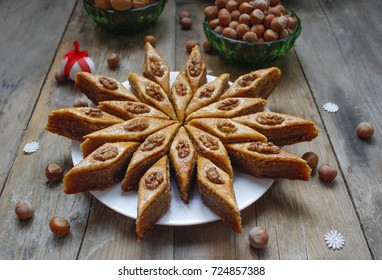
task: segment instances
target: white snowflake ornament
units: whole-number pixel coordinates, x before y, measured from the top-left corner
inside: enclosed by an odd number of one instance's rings
[[[336,113],[339,109],[338,105],[334,103],[328,102],[324,104],[323,107],[324,110],[330,113]]]
[[[325,237],[325,241],[328,247],[334,250],[337,250],[342,249],[345,244],[345,239],[342,235],[341,233],[340,233],[336,230],[331,230],[330,232],[326,233]]]
[[[24,153],[30,154],[36,152],[39,148],[39,143],[37,142],[30,142],[26,144],[23,149]]]

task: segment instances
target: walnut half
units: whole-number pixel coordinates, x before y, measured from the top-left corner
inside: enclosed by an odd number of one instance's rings
[[[118,148],[113,146],[108,146],[106,147],[99,149],[101,150],[96,151],[94,155],[93,156],[94,159],[98,161],[104,161],[115,158],[118,154]]]
[[[261,153],[266,154],[277,154],[281,151],[280,147],[276,146],[272,143],[268,142],[252,142],[254,143],[250,143],[247,148],[249,151]]]
[[[101,85],[105,88],[109,90],[117,90],[119,87],[117,83],[113,80],[107,77],[102,77],[98,79],[100,80],[99,81]]]
[[[150,151],[157,147],[161,146],[163,143],[165,139],[165,136],[163,135],[151,135],[153,136],[149,136],[144,143],[142,148],[140,149],[143,151]]]
[[[219,148],[219,144],[215,139],[208,135],[204,134],[200,136],[199,139],[203,144],[205,147],[211,150],[218,150]]]
[[[215,184],[224,184],[225,182],[224,180],[220,175],[218,171],[215,167],[210,167],[206,172],[206,178],[211,182]]]
[[[152,172],[148,174],[144,181],[146,188],[150,190],[154,190],[160,186],[163,183],[164,179],[163,175],[160,172],[156,171],[152,171]]]

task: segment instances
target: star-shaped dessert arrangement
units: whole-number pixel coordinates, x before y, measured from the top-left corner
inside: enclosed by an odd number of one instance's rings
[[[192,198],[190,194],[192,188],[198,188],[203,203],[227,225],[237,232],[242,232],[241,216],[237,204],[233,185],[234,177],[233,166],[239,170],[259,178],[281,178],[295,180],[310,180],[311,170],[306,161],[283,150],[280,146],[313,140],[319,133],[313,122],[298,117],[266,111],[267,99],[281,79],[281,71],[275,67],[253,71],[239,77],[231,84],[227,73],[208,80],[205,62],[198,46],[194,47],[188,58],[184,71],[179,72],[174,82],[170,84],[170,69],[167,63],[150,43],[146,43],[143,70],[141,74],[129,73],[128,80],[132,91],[128,90],[121,82],[106,76],[81,72],[77,74],[75,84],[97,107],[87,107],[65,108],[54,111],[49,115],[46,130],[80,142],[83,159],[66,174],[63,181],[65,193],[69,194],[106,189],[119,182],[123,191],[138,191],[138,202],[136,232],[139,240],[147,236],[151,229],[168,210],[172,199],[180,199],[187,205]],[[178,193],[171,193],[170,182],[171,175],[175,179]]]

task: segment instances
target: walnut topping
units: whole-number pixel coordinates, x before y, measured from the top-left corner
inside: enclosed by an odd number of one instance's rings
[[[103,87],[109,90],[117,90],[119,88],[117,83],[113,80],[107,77],[101,77],[100,79],[99,77],[99,82],[101,83]]]
[[[177,95],[181,96],[185,96],[187,93],[187,86],[183,83],[179,83],[174,86],[175,92]]]
[[[158,77],[162,77],[164,74],[163,63],[159,60],[155,58],[150,58],[149,66],[151,71],[154,75]]]
[[[152,171],[152,172],[148,174],[144,181],[146,188],[150,190],[154,190],[160,186],[164,180],[164,178],[162,174],[160,172],[156,171]]]
[[[157,147],[161,146],[163,143],[165,139],[165,136],[163,135],[151,135],[153,136],[149,136],[144,143],[142,148],[140,149],[143,151],[150,151]]]
[[[239,79],[238,84],[238,85],[242,87],[246,87],[250,85],[252,82],[258,78],[259,78],[256,74],[252,73],[248,73],[250,74],[245,75],[241,78]]]
[[[224,133],[226,134],[230,134],[236,132],[237,130],[237,129],[236,125],[232,122],[225,120],[223,121],[219,121],[217,124],[218,129]]]
[[[160,89],[158,85],[155,85],[151,84],[153,85],[148,85],[145,87],[147,95],[148,95],[152,98],[158,101],[162,101],[164,100],[164,96],[163,95],[160,91]]]
[[[221,101],[218,107],[219,110],[225,111],[229,111],[238,106],[239,104],[239,100],[237,99],[226,99],[222,101]]]
[[[103,112],[98,108],[87,108],[82,110],[84,114],[89,116],[92,117],[99,118],[103,116]]]
[[[149,126],[148,122],[146,120],[138,119],[129,123],[124,126],[124,129],[129,132],[141,132],[147,129]]]
[[[213,86],[207,85],[200,91],[199,96],[199,98],[209,98],[211,97],[213,92],[216,89]]]
[[[178,151],[178,156],[181,158],[186,158],[190,153],[190,146],[188,142],[184,140],[180,140],[176,146],[176,150]]]
[[[200,57],[196,55],[197,56],[193,56],[190,60],[190,64],[189,62],[188,69],[189,73],[192,77],[196,77],[200,75],[202,71],[202,62]]]
[[[150,108],[146,105],[142,103],[143,104],[138,104],[131,102],[127,102],[124,108],[125,108],[125,110],[133,114],[143,114],[148,113],[150,112]]]
[[[204,134],[200,136],[199,139],[203,144],[205,147],[211,150],[218,150],[219,148],[219,144],[215,139],[208,135]]]
[[[94,159],[98,161],[105,161],[114,158],[118,155],[118,148],[114,146],[107,146],[98,150],[97,150],[93,156]]]
[[[215,184],[223,184],[225,183],[224,179],[221,176],[218,171],[215,167],[210,167],[206,172],[206,176],[209,181]]]
[[[276,147],[273,143],[267,142],[253,142],[248,145],[247,149],[250,151],[266,154],[278,154],[281,150],[277,145]]]
[[[256,119],[260,124],[272,126],[274,125],[278,125],[284,122],[285,118],[283,115],[278,114],[271,112],[266,112],[257,117],[257,119]]]

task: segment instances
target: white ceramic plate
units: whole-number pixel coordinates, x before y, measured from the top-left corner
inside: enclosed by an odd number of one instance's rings
[[[180,199],[178,193],[175,183],[172,178],[171,183],[172,199],[169,211],[159,220],[157,224],[173,226],[180,226],[202,224],[221,219],[213,213],[202,203],[200,195],[196,186],[192,191],[189,205],[184,204]],[[235,194],[239,210],[246,208],[260,198],[268,189],[274,181],[273,179],[259,179],[249,175],[234,170],[234,186]],[[102,191],[91,191],[92,195],[105,205],[117,212],[129,217],[136,219],[137,215],[137,191],[124,192],[121,190],[119,182],[109,189]],[[72,159],[75,166],[82,158],[79,142],[73,140],[72,145]],[[175,80],[178,72],[171,72],[170,81],[171,85]],[[216,78],[212,76],[207,76],[208,83]],[[124,82],[125,87],[131,90],[128,82]]]

